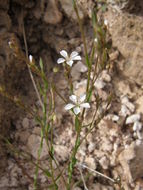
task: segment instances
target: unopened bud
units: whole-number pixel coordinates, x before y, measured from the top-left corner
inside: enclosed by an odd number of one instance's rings
[[[53,70],[54,73],[56,73],[60,70],[56,67],[54,67]]]
[[[11,41],[8,41],[8,44],[11,49],[13,44]]]
[[[31,55],[29,55],[29,60],[31,64],[33,61],[33,56]]]
[[[105,18],[104,23],[107,27],[108,23],[108,22]]]

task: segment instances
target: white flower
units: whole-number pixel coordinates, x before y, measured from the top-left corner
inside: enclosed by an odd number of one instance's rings
[[[75,104],[70,103],[65,106],[65,110],[69,110],[73,108],[74,113],[77,115],[81,112],[81,108],[90,108],[90,104],[86,102],[84,102],[86,99],[86,95],[84,95],[86,94],[82,95],[79,97],[75,96],[77,95],[72,95],[68,98]]]
[[[81,60],[81,58],[78,54],[78,52],[74,51],[70,54],[70,57],[68,54],[65,50],[61,50],[63,51],[60,51],[60,53],[63,57],[64,58],[59,58],[57,61],[58,65],[59,64],[66,62],[66,64],[67,64],[71,67],[74,61],[79,60]]]

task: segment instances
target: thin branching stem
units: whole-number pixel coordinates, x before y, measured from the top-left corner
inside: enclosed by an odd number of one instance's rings
[[[90,168],[84,164],[82,164],[78,163],[79,166],[87,169],[94,173],[99,175],[109,180],[113,183],[115,183],[115,180],[97,171],[91,168]]]
[[[28,68],[29,75],[30,75],[33,86],[37,95],[37,96],[42,108],[43,108],[43,104],[38,90],[36,84],[35,80],[34,79],[33,75],[31,71],[28,63],[27,62],[29,62],[28,51],[28,47],[26,37],[25,29],[24,25],[24,21],[22,19],[22,25],[23,35],[25,47],[27,61],[26,63]]]

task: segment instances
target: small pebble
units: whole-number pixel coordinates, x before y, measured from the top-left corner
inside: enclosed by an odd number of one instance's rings
[[[142,144],[142,141],[139,139],[136,140],[136,145],[138,146]]]
[[[120,115],[126,117],[126,116],[131,114],[130,110],[124,105],[123,106],[122,104],[121,109],[119,113]]]
[[[142,128],[142,123],[138,121],[136,121],[133,126],[133,131],[140,131]]]
[[[137,133],[137,136],[139,140],[142,140],[143,138],[142,133],[141,135],[140,131],[135,132]]]
[[[99,162],[103,169],[108,169],[109,165],[109,161],[106,156],[103,156],[99,161]]]
[[[126,124],[130,124],[140,120],[140,116],[141,118],[140,114],[134,114],[130,116],[126,119]]]
[[[118,121],[119,120],[119,116],[117,115],[112,114],[108,114],[105,118],[113,121]]]
[[[134,104],[130,103],[132,102],[128,102],[125,104],[132,113],[135,111],[135,107]]]
[[[105,69],[104,71],[102,71],[101,77],[103,81],[107,82],[111,82],[111,77],[107,72]]]
[[[89,156],[85,158],[85,162],[88,167],[94,170],[96,169],[96,163],[94,158],[90,156]]]
[[[89,153],[93,152],[95,148],[95,143],[91,142],[88,146],[88,149]]]
[[[105,86],[106,85],[105,82],[104,83],[101,79],[97,79],[94,84],[95,88],[99,89],[103,89]]]
[[[28,118],[24,118],[22,122],[22,126],[25,128],[29,128],[29,119]]]
[[[127,96],[125,96],[121,98],[121,103],[127,107],[132,113],[135,111],[135,107],[133,103],[130,102]]]
[[[127,96],[123,96],[121,99],[121,103],[125,105],[128,101],[129,103],[129,100]]]

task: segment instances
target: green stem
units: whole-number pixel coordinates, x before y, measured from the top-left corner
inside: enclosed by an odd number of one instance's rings
[[[77,133],[75,143],[75,144],[71,157],[68,169],[68,177],[67,190],[70,190],[71,188],[71,183],[73,171],[76,164],[76,154],[80,145],[80,138],[81,126],[81,122],[79,120],[78,116],[76,116],[75,121],[76,119],[78,120],[78,124],[77,125],[79,126],[75,126],[77,130],[76,129]]]

